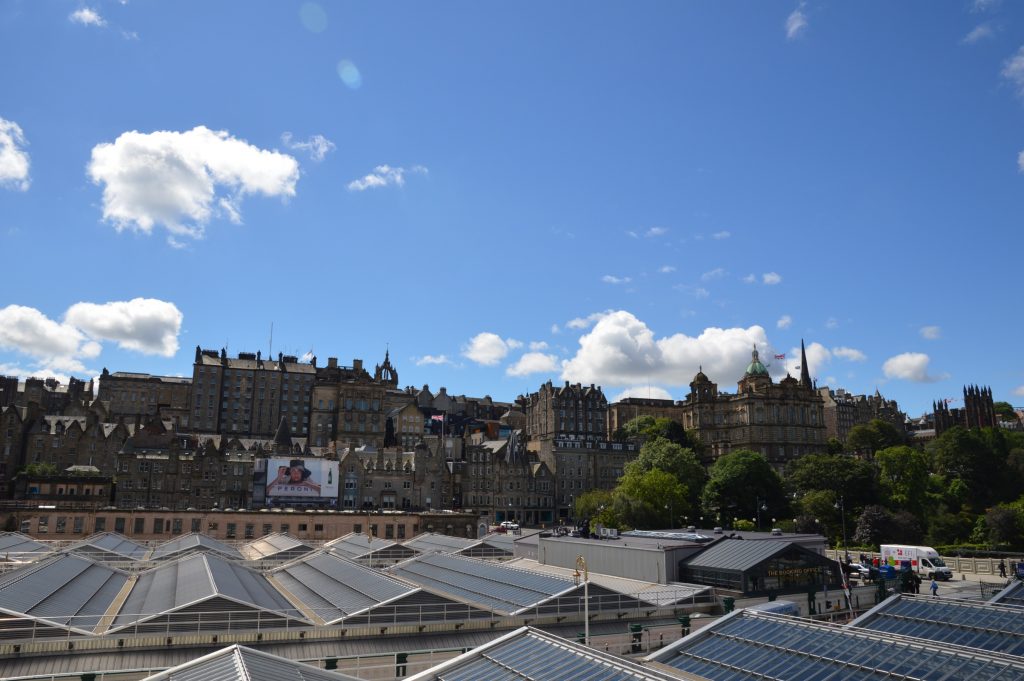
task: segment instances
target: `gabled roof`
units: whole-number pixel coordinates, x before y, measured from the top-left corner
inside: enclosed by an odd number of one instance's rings
[[[324,544],[323,548],[354,560],[368,558],[372,559],[377,558],[391,560],[395,562],[412,556],[416,551],[396,542],[366,535],[361,533],[350,533]]]
[[[274,533],[248,543],[241,548],[242,555],[249,560],[291,560],[305,554],[313,552],[314,548],[285,533]]]
[[[389,569],[395,575],[436,592],[453,596],[465,602],[503,614],[512,615],[535,608],[548,601],[573,594],[583,588],[570,579],[510,568],[498,563],[446,554],[432,553],[408,560]]]
[[[683,565],[687,568],[719,568],[734,571],[743,571],[751,568],[795,546],[803,550],[808,551],[794,542],[767,540],[750,541],[726,538],[722,539],[696,554],[683,560]]]
[[[533,681],[679,681],[679,677],[651,668],[646,668],[624,658],[597,650],[530,627],[523,627],[455,658],[409,678],[408,681],[465,681],[529,679]]]
[[[128,580],[127,574],[74,554],[60,554],[0,576],[0,610],[18,616],[22,616],[85,633],[91,633]]]
[[[274,570],[270,574],[272,580],[284,588],[327,624],[332,624],[380,605],[417,592],[418,588],[411,586],[381,572],[340,556],[322,551],[301,558]]]
[[[5,532],[0,534],[0,560],[8,562],[22,562],[31,561],[52,552],[51,547],[35,540],[28,536],[17,532]]]
[[[478,544],[480,540],[461,538],[432,532],[428,532],[416,536],[402,543],[403,545],[419,553],[441,552],[454,553]]]
[[[292,604],[259,572],[219,557],[214,554],[207,553],[188,557],[141,573],[125,600],[110,629],[114,630],[166,615],[216,598],[220,602],[231,601],[239,612],[254,610],[296,620],[299,616]],[[258,618],[265,627],[269,618],[253,617],[235,617],[236,628],[255,628]],[[196,617],[192,622],[179,624],[179,628],[197,628],[204,618]],[[208,622],[213,626],[228,629],[232,628],[232,622]],[[224,606],[204,609],[224,612]],[[189,608],[193,611],[203,611],[203,606]],[[174,622],[182,622],[182,618],[176,618]]]
[[[850,623],[848,627],[914,637],[947,644],[952,644],[1024,657],[1024,609],[944,598],[898,594],[887,599]]]
[[[211,551],[227,558],[242,559],[242,554],[235,548],[225,543],[204,534],[193,533],[170,540],[159,545],[154,549],[150,557],[154,560],[160,560],[174,558],[186,553]]]
[[[1003,589],[992,597],[988,602],[994,605],[1017,606],[1024,606],[1024,582],[1017,580],[1013,580]]]
[[[238,645],[234,645],[151,676],[146,677],[143,681],[351,681],[359,681],[355,677],[320,669],[281,657]]]
[[[72,552],[89,556],[99,560],[141,560],[148,552],[147,548],[117,533],[108,532],[91,536],[71,546],[68,550]]]
[[[945,680],[1024,679],[1024,660],[951,646],[935,646],[923,641],[863,631],[774,614],[745,609],[739,610],[648,656],[644,660],[705,678],[737,680],[775,678],[798,679],[925,679],[940,678]]]

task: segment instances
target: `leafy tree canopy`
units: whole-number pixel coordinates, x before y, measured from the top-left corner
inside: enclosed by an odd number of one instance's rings
[[[870,423],[855,425],[849,432],[845,441],[847,451],[871,455],[877,451],[884,448],[906,444],[907,440],[907,435],[888,422],[880,419],[873,419]]]
[[[691,510],[688,501],[687,489],[674,474],[655,468],[645,471],[635,468],[623,476],[613,495],[615,506],[621,520],[625,525],[639,529],[662,529],[680,525],[679,519],[689,514]]]
[[[839,454],[810,454],[793,461],[787,468],[786,482],[788,487],[800,496],[812,491],[823,490],[832,492],[836,498],[843,497],[848,510],[876,501],[876,473],[870,463],[849,455]]]
[[[654,470],[660,470],[673,476],[688,489],[687,505],[691,510],[699,504],[700,496],[707,478],[706,471],[697,458],[693,451],[667,439],[660,436],[655,436],[644,443],[636,459],[626,464],[625,469],[626,475]]]
[[[730,521],[734,518],[755,518],[758,513],[758,500],[768,507],[768,513],[780,516],[788,509],[788,502],[784,493],[781,478],[762,455],[749,450],[736,450],[717,459],[709,471],[709,477],[702,496],[703,506],[706,513],[719,514],[723,521]]]
[[[925,508],[929,479],[929,472],[927,456],[919,450],[906,446],[897,446],[883,449],[875,453],[875,460],[878,465],[879,484],[891,503],[898,508],[921,514]]]
[[[665,417],[658,418],[648,415],[632,419],[615,431],[612,438],[620,441],[631,440],[647,440],[660,437],[684,447],[699,451],[701,444],[698,438],[691,436],[678,421]]]

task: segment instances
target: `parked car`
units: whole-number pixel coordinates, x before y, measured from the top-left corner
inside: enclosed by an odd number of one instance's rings
[[[850,578],[857,578],[862,580],[866,580],[870,577],[871,567],[859,563],[850,563],[848,564],[844,564],[844,569]]]
[[[518,523],[514,521],[503,521],[499,526],[506,531],[516,531],[520,529],[520,527]]]

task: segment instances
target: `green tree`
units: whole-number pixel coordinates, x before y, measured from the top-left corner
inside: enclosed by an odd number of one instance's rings
[[[832,437],[834,438],[829,438],[826,444],[826,452],[829,454],[839,454],[844,452],[845,450],[842,442],[836,438]]]
[[[835,496],[834,503],[842,496],[848,512],[877,500],[876,472],[871,464],[853,456],[841,454],[808,454],[792,462],[787,469],[786,482],[788,487],[799,496],[813,491],[828,490]]]
[[[1018,419],[1017,415],[1013,407],[1010,403],[1003,401],[996,401],[993,405],[995,413],[1000,421],[1017,421]]]
[[[888,500],[898,508],[905,509],[917,514],[923,514],[927,497],[929,473],[927,456],[919,450],[907,446],[887,447],[875,453],[875,460],[878,466],[879,483]]]
[[[780,477],[762,455],[749,450],[738,450],[719,457],[711,467],[702,497],[703,506],[706,513],[717,513],[723,522],[730,523],[733,518],[755,518],[760,511],[757,506],[759,500],[768,507],[768,513],[782,514],[788,507]]]
[[[692,450],[684,447],[661,436],[654,436],[643,444],[637,457],[625,466],[625,474],[641,473],[652,470],[660,470],[670,474],[687,488],[686,506],[688,511],[676,513],[677,518],[687,514],[698,506],[703,488],[707,478],[707,473]]]
[[[1022,520],[1019,506],[1008,505],[998,505],[987,510],[984,516],[984,524],[987,530],[987,540],[997,544],[1008,544],[1012,546],[1020,546],[1022,538]]]
[[[635,468],[623,476],[613,494],[616,513],[625,525],[639,529],[657,529],[678,525],[677,519],[690,512],[686,486],[680,482],[676,476],[657,468],[646,470]]]
[[[613,439],[620,441],[645,441],[660,437],[686,448],[699,452],[701,445],[699,438],[691,436],[678,421],[665,417],[658,418],[648,415],[633,418],[613,433]]]
[[[38,463],[32,463],[24,467],[23,472],[30,476],[54,476],[59,474],[59,471],[55,465],[47,462],[42,462]]]
[[[608,490],[592,490],[575,497],[574,501],[573,516],[577,524],[581,525],[586,521],[590,521],[591,528],[597,521],[607,526],[619,527],[622,521],[616,515],[614,507],[614,498],[612,492]]]
[[[866,455],[872,455],[877,451],[884,448],[902,445],[907,443],[906,433],[901,431],[888,422],[880,419],[874,419],[867,424],[860,424],[853,427],[847,435],[845,446],[848,451]]]
[[[931,459],[932,469],[946,479],[952,493],[952,486],[959,481],[966,487],[966,493],[963,497],[963,501],[979,512],[989,505],[1001,487],[1001,478],[1006,472],[1006,457],[1000,458],[986,442],[979,431],[974,431],[956,426],[944,432],[927,446],[927,451]]]
[[[856,527],[853,537],[853,542],[858,545],[876,547],[889,541],[893,534],[894,521],[893,516],[885,507],[878,505],[866,506],[856,521]]]

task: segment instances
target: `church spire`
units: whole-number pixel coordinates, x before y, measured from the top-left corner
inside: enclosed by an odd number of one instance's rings
[[[804,339],[801,339],[801,368],[800,385],[807,388],[813,388],[810,377],[804,343]]]

